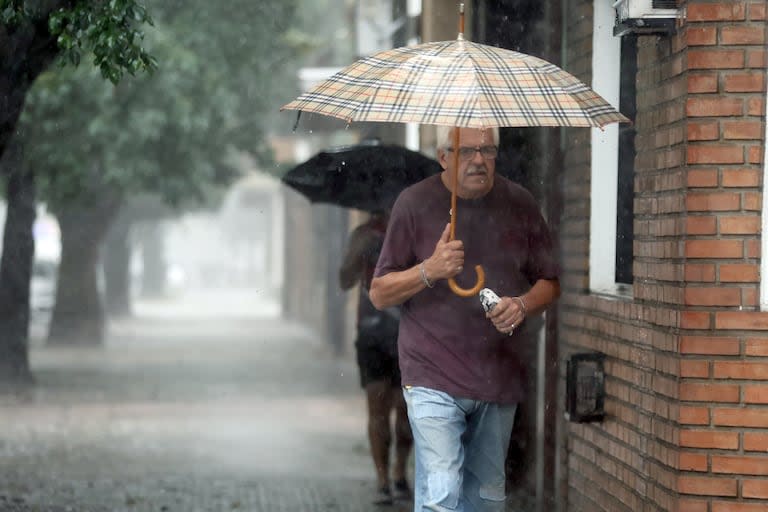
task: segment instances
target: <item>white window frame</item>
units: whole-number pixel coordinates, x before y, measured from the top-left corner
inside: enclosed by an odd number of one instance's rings
[[[631,286],[616,282],[616,244],[617,222],[619,129],[615,122],[601,129],[595,127],[591,131],[590,229],[589,270],[590,290],[594,293],[624,296],[631,292]],[[621,40],[613,35],[613,29],[615,22],[615,10],[609,1],[594,1],[592,69],[592,88],[612,105],[618,106],[620,97]]]

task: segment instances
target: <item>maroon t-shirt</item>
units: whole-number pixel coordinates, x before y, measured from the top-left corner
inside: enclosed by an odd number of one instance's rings
[[[477,296],[462,298],[450,291],[446,280],[440,280],[431,288],[424,289],[403,304],[399,336],[399,360],[403,385],[422,386],[446,392],[453,396],[502,403],[516,403],[523,399],[523,374],[519,354],[525,337],[521,328],[512,336],[499,333],[485,314]],[[482,198],[470,200],[457,199],[456,238],[464,243],[465,256],[464,271],[455,279],[462,288],[470,288],[477,282],[473,266],[482,264],[486,277],[486,286],[501,296],[515,296],[525,293],[538,279],[556,279],[560,269],[554,257],[551,236],[537,204],[529,192],[505,178],[496,175],[492,190]],[[402,191],[393,208],[387,232],[375,272],[376,277],[410,268],[431,256],[437,241],[449,221],[450,193],[437,174]]]

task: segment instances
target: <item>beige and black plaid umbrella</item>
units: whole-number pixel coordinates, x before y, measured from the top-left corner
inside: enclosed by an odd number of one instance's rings
[[[599,95],[575,77],[551,63],[530,55],[459,39],[386,50],[364,58],[350,65],[283,107],[284,109],[323,114],[351,122],[394,122],[428,124],[473,128],[542,126],[600,127],[613,122],[629,121]]]
[[[463,4],[461,4],[458,40],[429,43],[383,51],[364,58],[350,65],[281,108],[331,116],[350,122],[392,122],[443,125],[461,128],[520,127],[546,126],[601,127],[609,123],[630,121],[603,98],[575,77],[555,65],[534,56],[463,40]],[[449,281],[452,291],[463,296],[476,295],[483,286],[484,276],[481,266],[477,266],[478,284],[470,290],[460,289],[453,279]],[[451,239],[455,238],[456,188],[457,177],[455,172],[453,179]],[[459,129],[454,131],[454,148],[459,144]],[[458,169],[458,152],[454,151],[454,169]]]

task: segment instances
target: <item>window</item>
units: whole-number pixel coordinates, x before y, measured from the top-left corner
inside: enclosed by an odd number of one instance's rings
[[[590,289],[596,293],[625,294],[631,291],[632,276],[633,207],[634,158],[635,154],[634,144],[635,132],[632,126],[612,124],[602,129],[593,129],[591,136],[591,204],[590,227]],[[593,78],[592,88],[631,119],[635,117],[635,87],[637,46],[636,36],[631,35],[620,38],[614,36],[615,11],[609,2],[594,2],[593,54],[592,60]]]

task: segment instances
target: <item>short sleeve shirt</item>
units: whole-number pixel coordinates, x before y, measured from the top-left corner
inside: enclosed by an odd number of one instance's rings
[[[516,403],[524,398],[523,373],[520,344],[525,342],[521,330],[510,336],[499,333],[487,318],[477,296],[462,298],[449,291],[447,280],[440,280],[431,288],[426,288],[403,303],[399,337],[399,359],[403,385],[422,386],[446,392],[457,397],[501,403]],[[476,282],[475,265],[483,265],[487,286],[501,296],[515,296],[525,293],[538,279],[558,279],[559,268],[554,255],[551,235],[537,204],[529,192],[506,178],[496,175],[491,191],[480,199],[457,199],[456,238],[464,243],[465,256],[464,271],[455,279],[462,288],[471,288]],[[406,270],[431,256],[438,240],[450,218],[450,193],[437,174],[402,191],[393,208],[387,232],[375,272],[377,277],[393,272]]]

